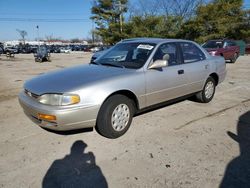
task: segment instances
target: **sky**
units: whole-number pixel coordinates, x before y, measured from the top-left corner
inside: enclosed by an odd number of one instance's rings
[[[55,38],[69,39],[78,38],[83,39],[90,38],[90,31],[93,26],[92,20],[90,19],[91,13],[92,0],[25,0],[0,0],[0,41],[17,40],[21,38],[16,29],[27,31],[28,34],[26,38],[29,40],[33,40],[38,37],[38,31],[36,27],[38,24],[39,28],[39,37],[44,38],[51,35]],[[244,0],[244,6],[250,9],[250,0]]]
[[[41,38],[52,35],[57,38],[60,37],[63,39],[81,38],[85,38],[89,36],[89,33],[92,27],[92,21],[90,20],[91,12],[92,0],[26,0],[0,0],[0,41],[12,40],[16,40],[21,38],[16,29],[23,30],[28,32],[27,39],[29,40],[33,40],[37,38],[38,34],[36,26],[39,25],[39,35]],[[39,22],[36,20],[27,20],[30,19],[47,19],[45,20],[40,20]],[[64,19],[72,19],[70,22]],[[21,21],[17,21],[16,18],[21,19]],[[60,19],[60,22],[57,20]],[[9,21],[14,20],[16,21]]]

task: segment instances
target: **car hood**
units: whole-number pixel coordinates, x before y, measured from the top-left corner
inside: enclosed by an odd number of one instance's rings
[[[47,93],[62,93],[74,91],[87,85],[96,82],[102,81],[106,79],[110,79],[111,77],[120,76],[125,74],[129,74],[136,70],[123,68],[122,68],[98,65],[89,64],[87,65],[83,65],[70,68],[66,68],[62,70],[44,74],[34,78],[30,80],[25,83],[24,88],[25,89],[35,94],[40,95]]]

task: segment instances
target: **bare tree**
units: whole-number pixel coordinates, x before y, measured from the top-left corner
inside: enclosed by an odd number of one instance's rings
[[[188,19],[194,15],[195,15],[197,8],[197,7],[206,2],[205,0],[187,0],[183,1],[177,0],[158,0],[158,6],[162,13],[165,13],[166,17],[170,15],[179,17],[183,19]]]
[[[174,16],[179,17],[183,19],[188,19],[194,15],[195,15],[197,7],[202,4],[206,2],[209,2],[209,0],[187,0],[183,1],[179,0],[159,0],[155,1],[147,0],[137,0],[137,2],[130,3],[129,8],[130,17],[131,16],[137,16],[135,15],[144,16],[148,16],[163,15],[167,17],[170,16]]]
[[[69,41],[72,43],[81,43],[83,41],[81,39],[77,38],[73,38]]]
[[[130,2],[129,5],[128,12],[129,10],[129,15],[130,17],[137,16],[154,16],[159,14],[158,7],[158,3],[157,1],[147,0],[137,0],[137,2]]]
[[[93,43],[93,44],[97,42],[102,42],[102,39],[100,35],[98,35],[98,33],[96,29],[91,29],[93,30],[89,31],[88,35],[89,33],[89,35],[87,39],[89,43]]]
[[[25,44],[25,37],[29,34],[24,30],[16,29],[16,30],[20,35],[24,44]]]

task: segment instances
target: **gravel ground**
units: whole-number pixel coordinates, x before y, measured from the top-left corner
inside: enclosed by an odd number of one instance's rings
[[[71,54],[52,54],[52,62],[35,63],[32,55],[18,55],[12,60],[0,55],[0,187],[14,188],[41,187],[137,187],[201,187],[205,188],[224,187],[250,187],[250,71],[250,56],[241,56],[235,64],[227,64],[228,73],[225,81],[218,87],[213,101],[208,104],[202,104],[187,100],[152,111],[135,117],[129,130],[124,136],[114,140],[107,139],[99,135],[94,131],[84,131],[61,135],[45,131],[30,121],[24,114],[18,102],[17,95],[22,90],[22,86],[25,81],[39,74],[50,71],[89,62],[91,53],[73,53]]]

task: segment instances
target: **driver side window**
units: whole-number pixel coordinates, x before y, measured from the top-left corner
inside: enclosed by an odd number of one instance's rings
[[[176,65],[177,63],[177,49],[176,44],[172,43],[165,43],[167,44],[162,44],[157,50],[153,58],[153,61],[160,60],[166,60],[168,61],[168,65],[170,66],[172,65]]]

